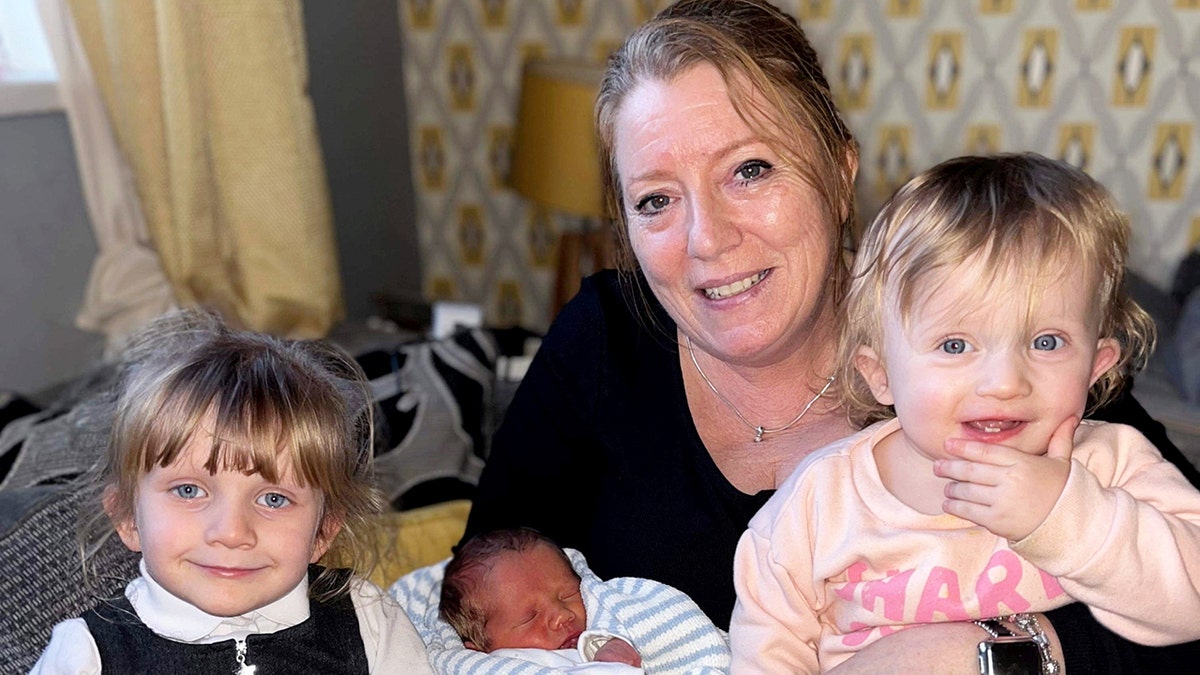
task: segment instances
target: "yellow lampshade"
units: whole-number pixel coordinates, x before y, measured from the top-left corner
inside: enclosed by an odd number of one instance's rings
[[[598,218],[603,215],[599,169],[593,125],[593,106],[603,71],[603,66],[574,61],[535,60],[526,64],[523,75],[510,174],[510,185],[521,194],[544,205],[573,215]]]

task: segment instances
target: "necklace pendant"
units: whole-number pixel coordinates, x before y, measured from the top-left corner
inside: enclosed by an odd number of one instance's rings
[[[245,639],[235,639],[236,655],[236,660],[239,667],[234,671],[236,675],[256,675],[257,671],[257,666],[246,662],[247,644]]]
[[[691,360],[699,376],[717,398],[731,410],[741,423],[755,432],[753,443],[761,443],[765,433],[776,433],[786,431],[796,425],[809,411],[812,407],[829,389],[836,378],[833,374],[826,379],[824,386],[816,394],[791,421],[782,426],[768,430],[763,425],[753,426],[733,403],[720,392],[704,372],[695,356],[695,352],[692,347],[691,338],[685,335],[684,339]]]

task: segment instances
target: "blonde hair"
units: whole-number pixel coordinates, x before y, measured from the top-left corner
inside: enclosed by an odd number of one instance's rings
[[[296,482],[323,492],[322,535],[339,523],[340,529],[328,552],[359,575],[367,575],[375,563],[372,518],[381,511],[381,501],[372,476],[372,405],[365,377],[353,359],[334,347],[319,342],[287,340],[260,333],[232,330],[213,314],[191,309],[158,319],[134,337],[122,355],[116,410],[107,449],[95,479],[96,496],[107,509],[94,509],[80,536],[85,561],[113,531],[113,525],[134,518],[137,484],[155,466],[170,466],[202,427],[213,436],[204,468],[211,472],[226,470],[256,473],[273,482],[280,480],[280,457],[286,453]],[[327,589],[329,596],[344,591],[350,579],[331,585],[329,569],[312,586]]]
[[[1114,338],[1122,350],[1118,362],[1098,379],[1091,389],[1091,410],[1110,400],[1132,375],[1143,367],[1155,344],[1154,322],[1123,290],[1130,224],[1108,191],[1090,176],[1068,164],[1031,153],[959,157],[940,163],[909,181],[888,200],[864,234],[851,274],[851,281],[839,332],[839,376],[842,398],[853,421],[862,425],[894,414],[890,407],[879,404],[855,366],[855,353],[864,344],[882,355],[883,318],[888,310],[907,318],[931,280],[978,255],[989,284],[1005,281],[1029,282],[1031,297],[1036,299],[1034,282],[1066,264],[1085,266],[1097,278],[1096,310],[1100,313],[1099,336]]]
[[[635,31],[609,59],[594,111],[606,206],[617,219],[617,265],[628,288],[639,269],[630,244],[619,173],[614,156],[617,117],[627,96],[643,81],[669,82],[699,64],[715,66],[727,85],[733,107],[745,123],[791,163],[822,198],[836,225],[829,233],[834,253],[832,286],[835,299],[841,296],[848,273],[841,250],[851,233],[854,217],[854,179],[858,149],[850,130],[838,112],[817,55],[797,21],[764,0],[678,0]],[[760,92],[766,104],[754,106],[751,91]]]

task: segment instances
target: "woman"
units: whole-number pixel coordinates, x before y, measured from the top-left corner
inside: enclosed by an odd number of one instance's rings
[[[836,110],[815,53],[797,24],[765,1],[680,0],[633,34],[611,61],[595,107],[607,196],[618,218],[622,274],[602,273],[588,280],[552,326],[496,437],[472,510],[466,536],[494,527],[526,525],[583,552],[600,578],[641,575],[685,590],[721,627],[726,627],[735,600],[731,576],[733,552],[746,523],[805,455],[853,431],[828,394],[833,370],[833,324],[847,273],[841,245],[853,220],[853,182],[858,163],[857,145]],[[953,672],[974,665],[974,647],[985,635],[966,623],[905,631],[854,657],[845,669],[877,670],[901,650],[924,670],[935,661]],[[1068,665],[1087,669],[1088,648],[1135,650],[1099,627],[1085,609],[1063,611]]]

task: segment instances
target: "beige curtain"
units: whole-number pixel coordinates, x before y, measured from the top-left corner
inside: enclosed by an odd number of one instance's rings
[[[211,307],[241,326],[294,337],[320,337],[342,316],[342,300],[329,201],[311,102],[307,95],[307,70],[300,0],[67,0],[98,90],[102,93],[117,141],[132,172],[146,226],[178,303]]]
[[[107,339],[106,353],[113,354],[125,343],[127,337],[150,320],[175,306],[172,292],[148,233],[131,173],[116,142],[103,100],[89,66],[65,0],[40,0],[39,5],[49,44],[57,66],[59,95],[68,117],[85,202],[98,247],[81,307],[76,318],[77,325],[83,329],[104,334]]]

